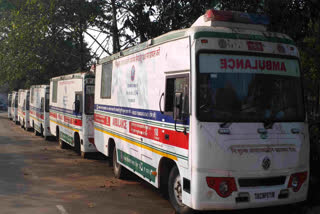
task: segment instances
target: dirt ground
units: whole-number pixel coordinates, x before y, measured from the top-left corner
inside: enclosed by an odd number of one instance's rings
[[[173,210],[167,199],[162,196],[158,190],[148,183],[133,175],[126,180],[118,180],[113,177],[112,168],[108,166],[107,159],[100,155],[87,159],[83,159],[70,149],[62,150],[58,147],[58,143],[54,140],[46,141],[42,138],[22,129],[7,118],[7,113],[0,113],[0,214],[7,214],[89,214],[101,213],[120,214],[174,214]],[[275,212],[279,213],[302,214],[306,213],[315,214],[320,213],[320,191],[318,179],[313,179],[311,188],[309,201],[301,205],[235,211],[221,212],[206,212],[204,213],[248,214],[259,213],[259,214]]]
[[[46,141],[42,138],[22,129],[11,121],[7,119],[5,113],[0,113],[0,167],[1,171],[0,182],[0,213],[9,213],[38,214],[51,213],[56,214],[61,213],[65,214],[82,213],[88,214],[93,213],[123,213],[130,214],[151,213],[155,214],[174,213],[168,201],[153,187],[135,176],[130,176],[129,180],[118,180],[113,177],[112,168],[108,166],[107,159],[99,155],[90,159],[83,159],[70,149],[61,150],[56,141]]]

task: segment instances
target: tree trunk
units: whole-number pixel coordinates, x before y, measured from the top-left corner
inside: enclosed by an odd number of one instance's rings
[[[85,69],[84,54],[84,38],[83,34],[84,30],[83,23],[82,6],[82,0],[80,0],[79,3],[79,10],[80,8],[79,15],[79,21],[80,29],[79,33],[78,37],[79,35],[80,49],[80,60],[81,72],[85,71],[86,67]]]
[[[119,33],[119,31],[117,25],[117,16],[116,18],[117,12],[115,2],[115,0],[111,0],[112,6],[112,11],[113,15],[112,13],[113,23],[112,29],[113,39],[113,53],[116,53],[120,51]]]

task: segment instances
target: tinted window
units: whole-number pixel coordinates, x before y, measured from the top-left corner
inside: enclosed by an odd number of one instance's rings
[[[106,63],[102,65],[101,85],[101,98],[111,98],[111,93],[112,75],[112,63]]]

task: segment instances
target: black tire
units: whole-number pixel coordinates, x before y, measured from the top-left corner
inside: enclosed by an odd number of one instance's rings
[[[24,120],[23,123],[24,130],[28,131],[28,127],[27,129],[26,124]]]
[[[78,134],[75,134],[74,140],[75,144],[75,147],[74,148],[77,154],[81,155],[81,148],[80,139]]]
[[[39,136],[39,133],[35,128],[34,126],[34,130],[33,128],[35,136]]]
[[[80,154],[83,159],[87,159],[88,157],[88,152],[82,152],[81,150]]]
[[[66,149],[67,146],[65,142],[60,138],[60,134],[56,137],[58,137],[59,147],[62,149]]]
[[[117,152],[116,147],[114,147],[113,152],[113,170],[115,178],[122,179],[125,177],[125,171],[124,167],[120,164],[118,163],[117,158]]]
[[[182,203],[182,183],[179,172],[178,168],[175,166],[171,169],[168,181],[168,188],[169,200],[174,209],[175,209],[176,213],[183,214],[188,214],[193,213],[193,210],[187,206]]]
[[[113,143],[109,143],[109,153],[108,157],[109,155],[108,161],[108,165],[111,167],[113,167],[113,152],[114,148],[115,148]]]
[[[60,142],[59,141],[60,137],[59,134],[59,130],[60,129],[56,128],[56,141]]]
[[[42,124],[41,125],[40,131],[42,132],[40,134],[43,138],[44,136],[44,132]]]
[[[44,136],[44,138],[47,142],[48,141],[50,140],[50,136]]]

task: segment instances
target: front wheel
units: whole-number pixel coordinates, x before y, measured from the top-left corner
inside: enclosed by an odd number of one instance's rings
[[[60,138],[60,134],[58,137],[59,147],[62,149],[66,149],[66,143]]]
[[[41,131],[40,135],[43,137],[44,137],[44,130],[42,124],[41,125],[40,131]]]
[[[80,155],[81,155],[82,151],[81,152],[81,147],[79,135],[76,134],[74,139],[75,145],[75,147],[74,148],[76,153]]]
[[[175,165],[171,170],[169,177],[168,184],[168,188],[169,200],[171,204],[174,208],[176,212],[176,213],[183,214],[188,214],[193,212],[193,210],[187,206],[182,203],[182,183],[180,175],[177,167]]]
[[[81,151],[81,154],[80,154],[83,159],[88,159],[88,152],[85,152]]]
[[[39,136],[39,134],[35,127],[36,126],[32,126],[35,128],[33,128],[35,136]]]
[[[115,178],[122,179],[125,177],[125,170],[122,166],[122,165],[118,163],[117,158],[117,151],[115,147],[113,150],[113,170]]]

